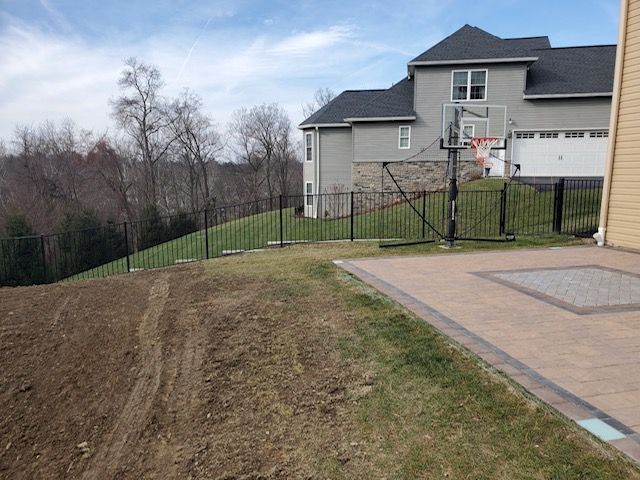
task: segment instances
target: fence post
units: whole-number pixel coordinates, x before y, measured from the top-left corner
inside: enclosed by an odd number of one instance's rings
[[[44,235],[40,235],[41,258],[42,262],[43,283],[47,283],[47,272],[46,259],[45,248]]]
[[[555,201],[554,222],[554,233],[562,233],[563,210],[564,192],[565,179],[561,177],[555,185],[556,189]]]
[[[426,234],[426,228],[425,230],[426,224],[426,208],[427,196],[426,198],[427,193],[426,190],[423,190],[423,196],[422,217],[422,237],[420,237],[424,239]]]
[[[507,185],[506,181],[503,185],[503,187],[500,202],[500,208],[499,231],[500,236],[504,234],[506,229],[506,203]]]
[[[130,273],[130,266],[129,247],[128,230],[127,226],[127,222],[125,220],[124,225],[125,244],[126,246],[126,259],[127,273]]]
[[[205,207],[204,213],[205,225],[205,249],[206,259],[210,259],[209,246],[208,223],[208,211]]]
[[[354,193],[352,190],[350,193],[350,239],[353,243],[354,239]]]
[[[279,199],[279,219],[280,241],[280,245],[281,249],[284,245],[283,232],[283,196],[284,195],[280,194]]]

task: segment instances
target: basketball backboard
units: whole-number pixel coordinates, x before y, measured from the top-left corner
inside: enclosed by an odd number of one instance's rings
[[[494,137],[499,139],[493,149],[506,149],[506,141],[507,107],[503,105],[490,105],[480,104],[476,105],[475,104],[444,104],[442,112],[442,132],[441,147],[445,149],[455,148],[460,149],[471,148],[471,139],[481,137]]]

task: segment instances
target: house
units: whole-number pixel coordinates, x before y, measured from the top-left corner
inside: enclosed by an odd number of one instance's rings
[[[640,69],[640,0],[622,0],[618,49],[616,62],[610,130],[611,140],[608,151],[605,173],[599,232],[595,236],[600,246],[606,244],[617,246],[640,249]]]
[[[510,176],[513,163],[521,164],[521,178],[544,179],[555,177],[603,177],[606,154],[616,46],[612,45],[552,48],[547,37],[502,39],[479,28],[466,25],[409,62],[405,77],[390,88],[382,90],[351,90],[343,92],[300,124],[303,135],[304,157],[304,193],[309,194],[346,191],[381,191],[383,162],[398,162],[390,165],[402,188],[409,191],[431,190],[442,187],[446,166],[446,151],[440,149],[437,141],[441,135],[443,105],[455,102],[464,105],[497,105],[506,107],[505,127],[508,148],[495,152],[501,158],[485,173],[495,176]],[[460,176],[463,181],[483,173],[473,161],[463,161]],[[464,150],[466,160],[472,159],[471,152]],[[464,133],[474,136],[473,127]],[[391,182],[386,180],[384,188],[391,188]]]

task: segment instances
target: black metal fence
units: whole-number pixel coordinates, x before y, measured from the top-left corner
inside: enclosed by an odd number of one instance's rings
[[[440,239],[447,232],[447,193],[442,191],[368,193],[356,192],[278,197],[190,213],[101,226],[96,228],[31,237],[0,239],[0,286],[26,285],[105,276],[190,262],[252,250],[295,243],[347,240],[376,240],[383,244]],[[558,233],[590,236],[598,228],[602,180],[559,180],[558,182],[535,185],[507,183],[482,190],[462,189],[458,195],[456,210],[458,236],[462,238],[499,238],[508,233],[531,235]]]

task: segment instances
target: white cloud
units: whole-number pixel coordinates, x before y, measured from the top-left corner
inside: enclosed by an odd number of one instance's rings
[[[0,138],[10,138],[16,123],[36,124],[45,119],[58,120],[69,117],[83,127],[101,131],[112,127],[108,100],[117,94],[116,83],[125,57],[136,56],[142,61],[154,63],[160,68],[166,81],[165,95],[175,95],[186,86],[203,96],[206,109],[220,122],[225,122],[236,108],[264,102],[278,102],[288,108],[295,123],[300,120],[300,105],[307,101],[316,87],[338,85],[353,72],[373,62],[372,58],[386,49],[383,45],[375,48],[359,41],[356,28],[349,25],[337,25],[311,31],[294,32],[276,37],[263,35],[249,39],[237,32],[203,28],[196,40],[189,34],[161,34],[136,43],[115,42],[104,45],[91,45],[74,35],[56,35],[12,19],[0,34]],[[358,79],[350,79],[351,86],[358,86]]]

